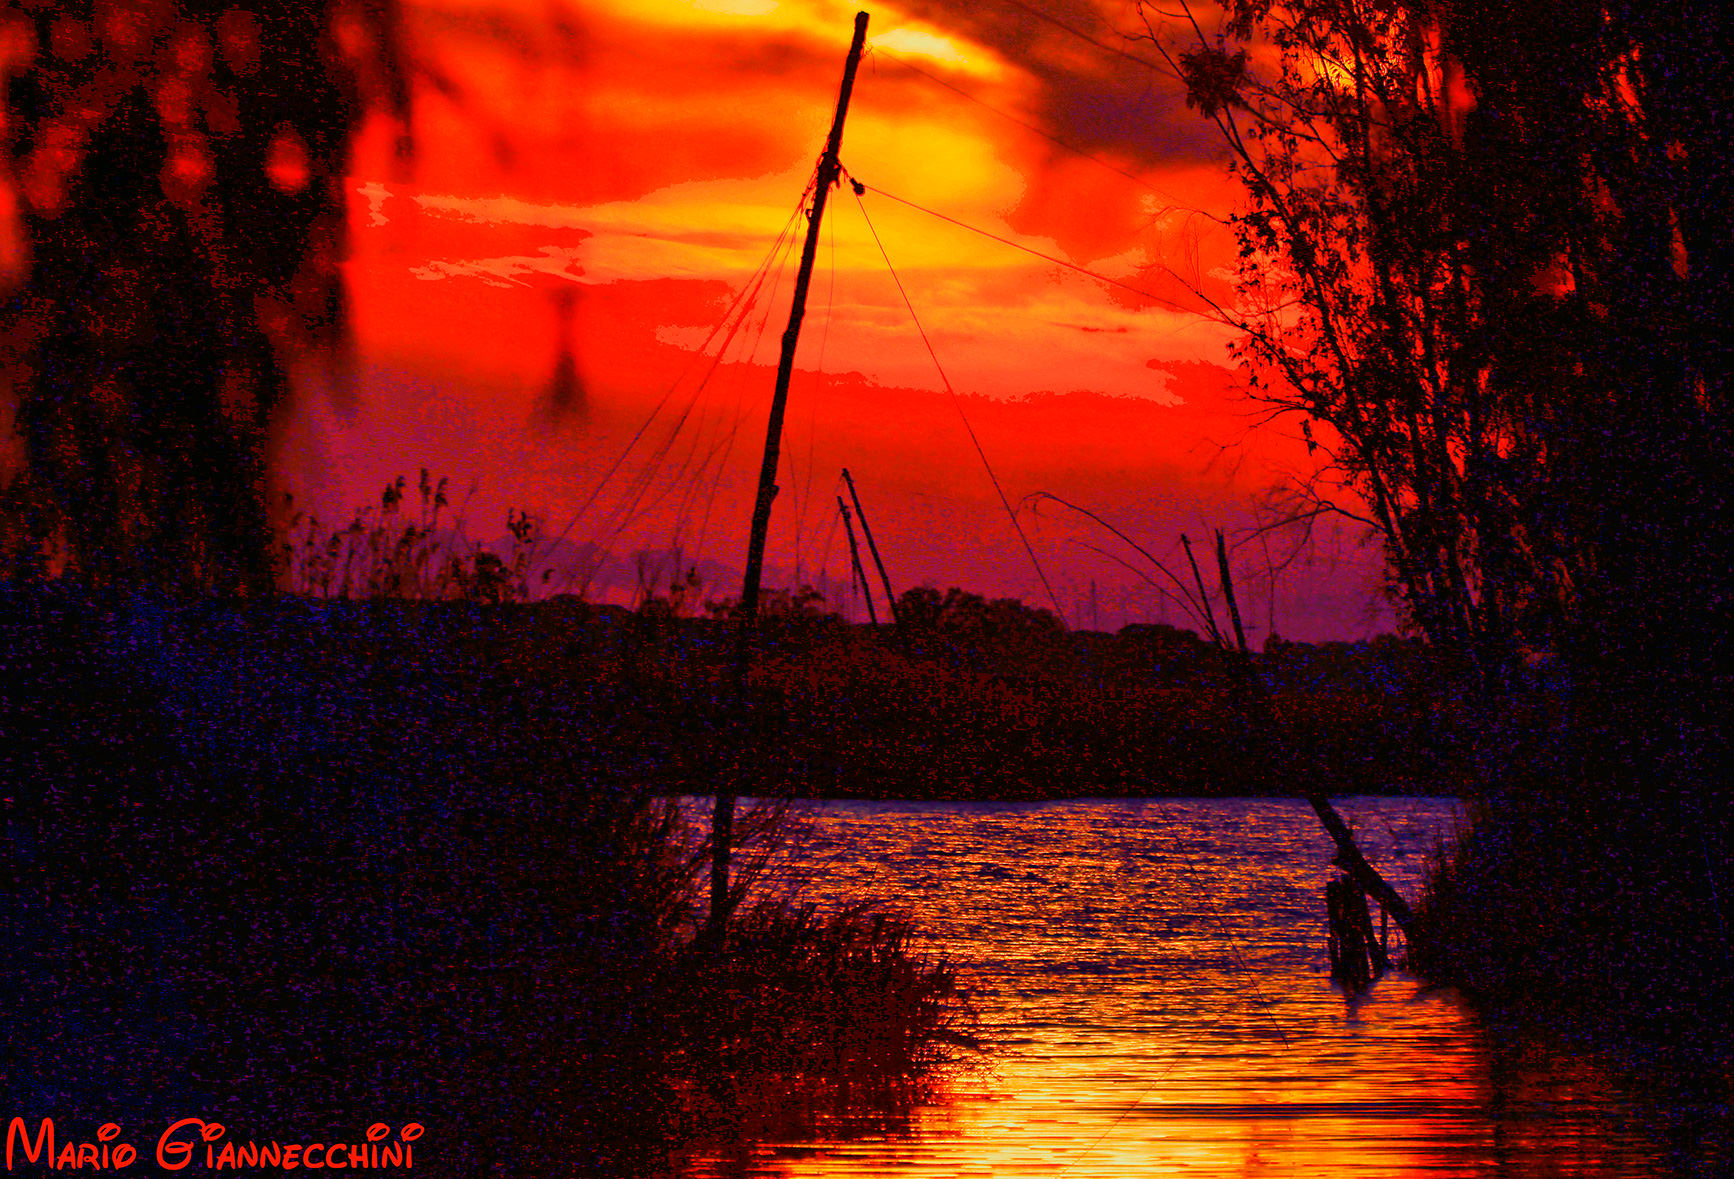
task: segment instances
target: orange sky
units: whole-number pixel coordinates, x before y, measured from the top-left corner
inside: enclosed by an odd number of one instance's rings
[[[800,245],[793,237],[716,369],[702,347],[788,227],[829,125],[855,8],[822,0],[416,0],[408,22],[418,68],[413,164],[396,164],[383,123],[363,135],[353,175],[351,280],[357,349],[355,370],[337,381],[305,371],[286,449],[288,481],[328,517],[373,498],[387,478],[425,466],[476,488],[467,531],[480,540],[502,534],[505,505],[527,508],[568,541],[611,558],[587,583],[594,596],[625,594],[637,573],[697,563],[716,592],[734,593],[779,343]],[[1220,223],[1235,199],[1211,131],[1139,57],[1134,10],[1070,0],[1003,0],[911,3],[875,7],[841,152],[845,167],[877,192],[835,191],[827,214],[791,398],[768,561],[770,579],[848,586],[847,551],[835,518],[839,467],[854,471],[897,588],[923,582],[1050,604],[970,441],[965,414],[1014,507],[1043,490],[1097,509],[1160,554],[1173,550],[1178,532],[1245,525],[1251,496],[1306,458],[1286,428],[1251,430],[1256,407],[1238,400],[1225,364],[1228,335],[1187,286],[1226,301],[1230,242]],[[1069,622],[1106,627],[1166,616],[1139,579],[1095,547],[1137,564],[1136,554],[1063,512],[1023,507],[1021,518]],[[1288,637],[1353,637],[1386,624],[1368,605],[1375,564],[1367,551],[1284,574],[1274,603],[1253,575],[1265,558],[1255,544],[1243,550],[1256,642],[1272,624]],[[883,191],[1149,293],[1105,284],[904,206]],[[950,398],[873,241],[864,206],[960,399]]]

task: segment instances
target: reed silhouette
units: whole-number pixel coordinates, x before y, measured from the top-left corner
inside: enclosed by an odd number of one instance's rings
[[[741,1114],[714,1096],[807,1088],[891,1103],[965,1054],[970,1010],[950,966],[915,952],[906,925],[858,909],[825,918],[753,871],[777,836],[777,810],[743,816],[737,902],[751,915],[728,956],[696,951],[708,848],[666,792],[667,772],[622,679],[575,678],[546,652],[536,618],[511,604],[297,598],[180,601],[140,591],[96,591],[65,581],[0,585],[10,838],[0,908],[10,946],[0,983],[9,1018],[0,1040],[0,1070],[11,1109],[116,1108],[128,1122],[206,1111],[255,1138],[333,1137],[375,1120],[427,1125],[415,1166],[442,1174],[655,1171],[675,1132],[714,1128]]]

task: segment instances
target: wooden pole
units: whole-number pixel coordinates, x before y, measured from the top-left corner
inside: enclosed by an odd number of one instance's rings
[[[1219,575],[1236,640],[1237,648],[1243,656],[1249,655],[1248,646],[1235,594],[1233,593],[1231,572],[1226,552],[1225,538],[1222,530],[1216,529],[1215,536]]]
[[[840,173],[839,150],[847,109],[864,42],[869,15],[860,11],[855,18],[853,38],[846,63],[834,118],[818,168],[817,186],[795,288],[789,323],[784,334],[757,493],[755,498],[741,600],[735,664],[736,697],[744,700],[746,673],[757,625],[764,551],[772,502],[777,492],[775,481],[789,384],[818,242],[820,225],[830,189],[836,184]],[[737,784],[730,780],[718,782],[712,825],[712,868],[709,921],[719,937],[728,917],[728,882]]]
[[[888,608],[893,625],[899,625],[895,596],[883,561],[877,548],[876,544],[850,472],[845,467],[841,473],[847,485],[870,552],[881,578],[887,600]]]
[[[1182,533],[1180,539],[1194,576],[1199,596],[1199,602],[1209,628],[1212,641],[1220,649],[1227,650],[1227,643],[1216,623],[1209,595],[1205,588],[1200,571],[1187,535]]]
[[[870,587],[861,561],[848,507],[840,495],[837,499],[842,516],[851,553],[853,577],[860,586],[865,599],[871,625],[876,627],[877,620]]]
[[[1364,857],[1349,830],[1322,787],[1323,767],[1299,766],[1298,751],[1285,749],[1273,702],[1268,691],[1254,671],[1236,600],[1222,532],[1216,532],[1219,577],[1235,632],[1240,676],[1258,713],[1258,722],[1283,761],[1297,768],[1303,794],[1337,848],[1336,864],[1342,868],[1406,930],[1413,917],[1410,906]]]

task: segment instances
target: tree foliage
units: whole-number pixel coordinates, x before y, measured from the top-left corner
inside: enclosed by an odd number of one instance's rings
[[[1487,805],[1437,876],[1410,939],[1425,970],[1493,996],[1569,995],[1676,1040],[1728,1048],[1729,969],[1724,871],[1734,820],[1725,774],[1730,605],[1727,364],[1731,254],[1730,17],[1699,0],[1560,0],[1514,5],[1478,0],[1230,0],[1220,36],[1192,23],[1176,46],[1151,24],[1195,106],[1220,127],[1249,200],[1235,222],[1240,252],[1238,301],[1222,315],[1244,330],[1239,355],[1272,410],[1295,415],[1322,464],[1310,511],[1359,502],[1386,548],[1391,582],[1415,627],[1475,673],[1477,777]],[[1525,663],[1550,663],[1548,690],[1525,688]]]
[[[1730,291],[1729,19],[1708,3],[1415,4],[1406,0],[1245,0],[1229,4],[1222,33],[1151,27],[1199,110],[1219,126],[1249,200],[1237,220],[1240,301],[1222,312],[1245,332],[1239,351],[1261,396],[1279,411],[1295,411],[1325,470],[1313,493],[1327,505],[1352,489],[1386,543],[1393,586],[1420,631],[1471,656],[1496,685],[1523,652],[1553,651],[1590,664],[1639,666],[1701,680],[1727,645],[1726,344]]]
[[[264,489],[265,434],[294,360],[341,344],[345,299],[337,265],[344,255],[347,207],[343,185],[354,133],[371,102],[407,110],[395,0],[321,0],[233,5],[225,0],[19,0],[0,19],[6,85],[4,161],[16,217],[6,249],[14,263],[3,290],[3,373],[24,458],[9,493],[22,524],[7,555],[16,572],[61,570],[92,581],[195,585],[229,590],[270,588],[272,549]]]

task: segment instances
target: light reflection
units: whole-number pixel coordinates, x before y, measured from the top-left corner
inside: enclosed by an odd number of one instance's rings
[[[959,1080],[945,1102],[914,1106],[901,1125],[857,1135],[843,1121],[684,1157],[685,1176],[798,1177],[877,1175],[1066,1175],[1070,1179],[1166,1175],[1646,1175],[1666,1173],[1664,1152],[1603,1070],[1554,1046],[1508,1037],[1496,1044],[1456,995],[1392,976],[1351,1000],[1326,977],[1321,898],[1332,850],[1303,804],[1283,799],[955,807],[866,803],[828,804],[782,871],[809,896],[886,896],[911,909],[938,947],[976,965],[969,979],[1000,1046],[994,1076]],[[1356,800],[1349,804],[1371,856],[1404,893],[1415,895],[1421,857],[1403,853],[1418,835],[1449,831],[1453,807],[1444,801]]]

